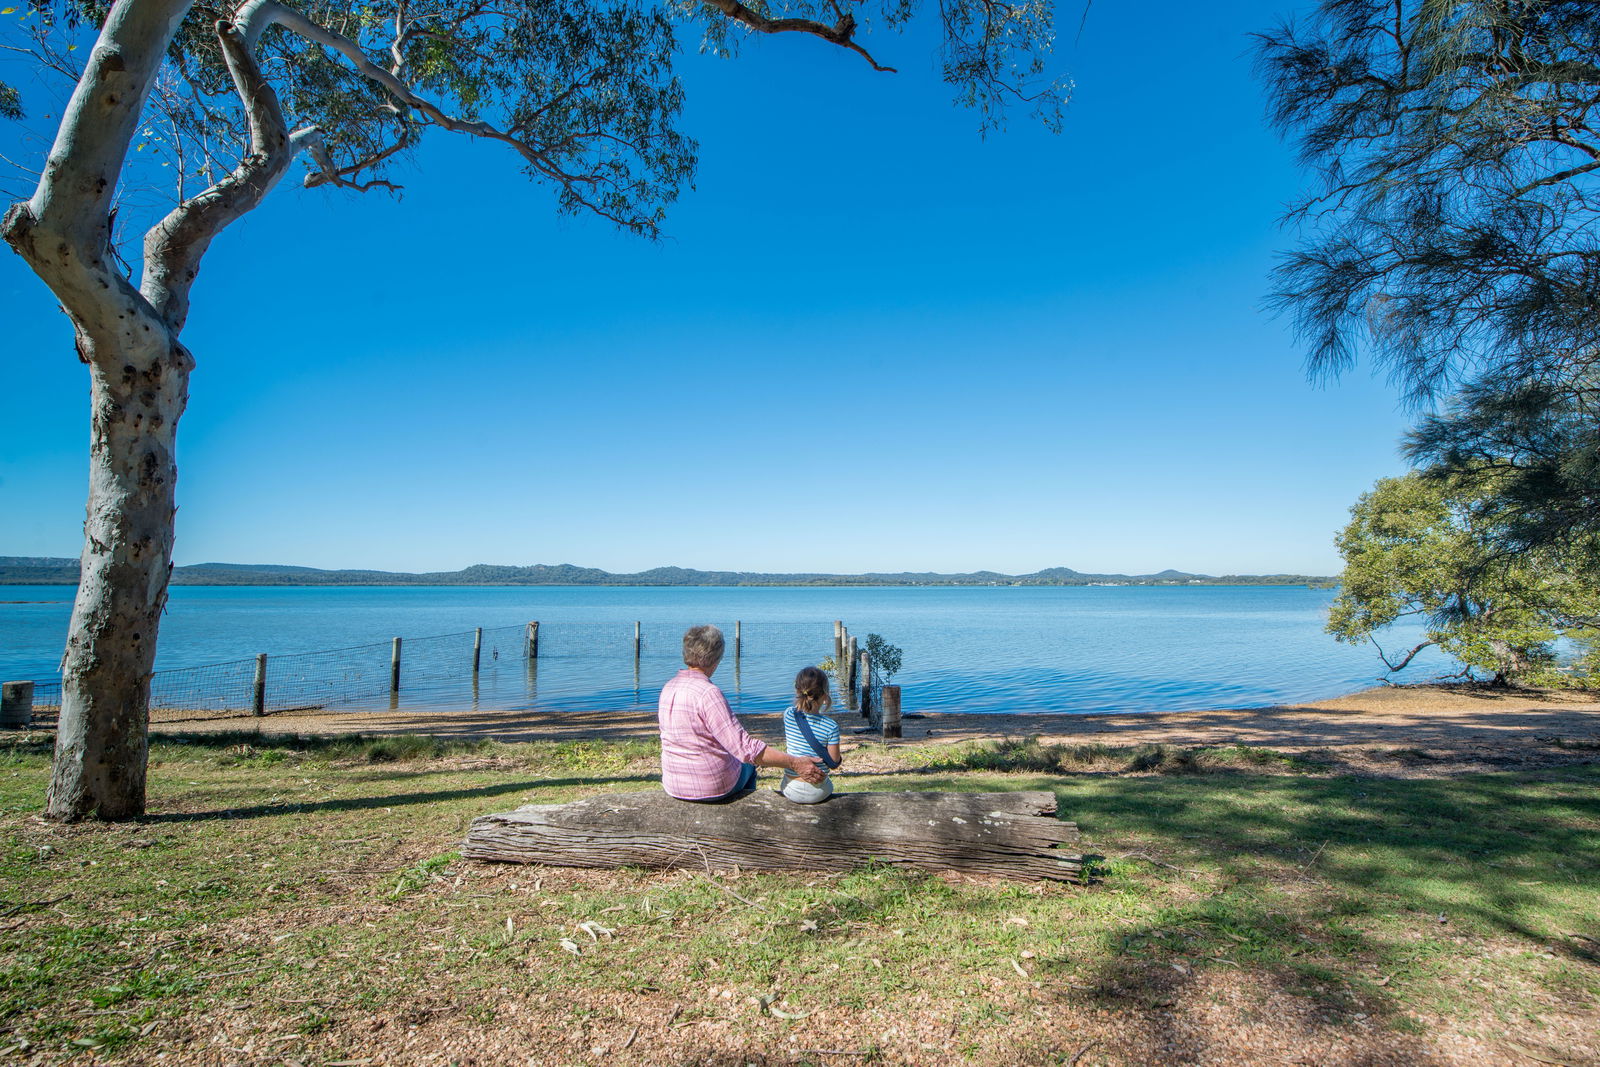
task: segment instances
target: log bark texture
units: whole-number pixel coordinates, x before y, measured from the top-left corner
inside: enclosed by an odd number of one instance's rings
[[[874,861],[1030,880],[1079,880],[1082,856],[1058,847],[1079,837],[1075,823],[1057,820],[1055,795],[1041,791],[1001,793],[842,793],[818,805],[796,805],[772,790],[759,790],[728,803],[704,804],[679,801],[659,791],[603,795],[559,805],[531,805],[474,819],[462,851],[467,859],[583,867],[846,870]]]

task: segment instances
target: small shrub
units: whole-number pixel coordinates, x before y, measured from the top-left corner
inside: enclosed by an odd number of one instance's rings
[[[289,758],[291,752],[282,748],[258,748],[250,744],[241,744],[225,751],[218,759],[218,765],[226,767],[269,767],[283,762]]]
[[[1175,747],[1159,743],[1139,745],[1134,751],[1125,769],[1131,772],[1153,771],[1164,774],[1181,773],[1201,773],[1204,769],[1194,750]]]
[[[957,763],[961,769],[997,772],[1023,772],[1056,773],[1061,771],[1061,745],[1043,745],[1037,736],[1024,739],[1005,739],[968,749],[960,754]]]
[[[902,667],[902,650],[878,634],[868,633],[866,641],[866,647],[873,669],[887,684]]]
[[[1114,751],[1102,744],[1086,743],[1069,745],[1058,743],[1045,745],[1036,736],[1023,739],[1004,739],[967,748],[959,753],[953,764],[953,769],[1005,772],[1061,773],[1104,764],[1114,760]]]

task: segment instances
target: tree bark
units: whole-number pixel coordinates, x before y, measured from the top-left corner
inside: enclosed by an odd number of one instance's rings
[[[1055,795],[1043,791],[1007,793],[843,793],[817,805],[796,805],[770,790],[759,790],[729,803],[699,804],[677,800],[660,791],[602,795],[560,805],[533,805],[473,819],[462,853],[468,859],[584,867],[712,868],[846,870],[874,861],[1022,879],[1079,880],[1083,857],[1057,848],[1079,836],[1076,824],[1057,820]]]
[[[218,39],[247,115],[252,143],[234,170],[210,188],[179,205],[145,237],[145,283],[137,289],[124,275],[112,253],[111,207],[124,158],[169,43],[191,0],[117,0],[71,99],[38,187],[29,201],[13,205],[0,224],[0,233],[56,294],[75,327],[77,351],[91,376],[90,481],[80,579],[62,669],[62,701],[46,815],[63,820],[135,818],[145,811],[149,688],[173,554],[176,480],[175,440],[194,360],[179,340],[200,261],[215,235],[257,205],[286,172],[299,141],[286,132],[277,100],[236,28],[220,23]]]
[[[138,353],[121,348],[104,358],[80,337],[80,351],[90,365],[92,406],[89,493],[80,579],[63,666],[62,701],[46,815],[59,819],[129,819],[144,814],[149,690],[161,616],[166,600],[173,544],[176,475],[175,442],[177,424],[186,403],[191,356],[165,330],[152,326],[151,339]]]
[[[1499,663],[1499,667],[1491,684],[1496,687],[1509,687],[1518,683],[1532,671],[1532,662],[1526,650],[1513,646],[1510,642],[1500,639],[1491,639],[1488,643]]]

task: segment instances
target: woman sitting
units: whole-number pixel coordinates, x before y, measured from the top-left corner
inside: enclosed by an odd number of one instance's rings
[[[687,801],[713,802],[731,799],[755,788],[757,766],[785,768],[803,781],[819,786],[825,777],[817,759],[780,752],[750,736],[735,718],[721,690],[710,680],[724,655],[725,637],[716,626],[704,625],[691,628],[683,635],[683,668],[661,691],[658,716],[662,745],[661,758],[663,787],[670,796]]]

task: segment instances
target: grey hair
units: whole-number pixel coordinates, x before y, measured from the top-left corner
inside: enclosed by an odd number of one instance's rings
[[[693,668],[707,668],[716,666],[723,657],[725,649],[725,640],[721,630],[711,624],[691,627],[683,636],[683,660],[686,666]]]

